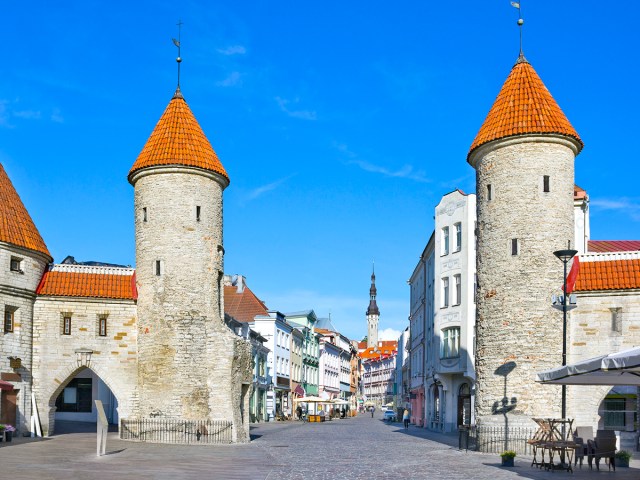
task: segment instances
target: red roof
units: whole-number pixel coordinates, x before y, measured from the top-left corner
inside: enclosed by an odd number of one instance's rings
[[[383,341],[378,343],[383,345],[376,347],[369,347],[359,353],[360,358],[364,360],[375,360],[387,358],[397,354],[397,341]]]
[[[225,313],[229,315],[238,321],[246,323],[252,322],[257,315],[268,315],[268,310],[265,304],[245,285],[242,292],[238,294],[237,287],[233,286],[224,286],[224,299]]]
[[[135,270],[127,268],[54,265],[44,273],[36,292],[38,295],[47,296],[124,299],[132,300],[137,299],[137,291],[135,283]]]
[[[34,223],[4,169],[0,163],[0,242],[4,242],[38,252],[42,253],[51,258],[49,251]]]
[[[522,57],[514,66],[510,73],[472,144],[467,159],[475,149],[489,142],[512,136],[534,134],[558,134],[575,138],[582,149],[583,142],[531,65]]]
[[[186,102],[178,89],[154,129],[129,173],[130,182],[135,172],[144,168],[157,166],[180,165],[199,168],[217,173],[229,180],[228,176],[211,145]]]
[[[612,252],[635,251],[640,251],[640,240],[612,240],[608,241],[604,240],[589,240],[588,245],[588,252]]]
[[[640,289],[640,256],[636,254],[617,254],[606,255],[606,259],[594,261],[590,261],[589,255],[580,257],[580,268],[575,287],[575,291],[592,291],[613,290]]]

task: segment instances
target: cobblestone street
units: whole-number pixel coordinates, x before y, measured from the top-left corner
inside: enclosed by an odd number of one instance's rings
[[[430,479],[440,478],[455,479],[557,479],[562,478],[627,480],[640,478],[640,461],[632,459],[632,468],[622,468],[610,473],[605,465],[601,471],[589,471],[588,466],[576,469],[573,475],[563,472],[546,472],[530,466],[530,458],[518,457],[514,468],[502,468],[498,456],[457,450],[457,437],[433,434],[411,426],[406,432],[400,423],[386,424],[378,416],[361,415],[354,418],[321,423],[279,422],[256,425],[251,430],[253,441],[248,445],[193,447],[144,444],[120,441],[110,433],[106,457],[96,457],[95,433],[78,433],[61,435],[43,440],[19,439],[9,444],[0,442],[0,478],[23,479],[176,479],[180,478],[289,480],[306,479]]]

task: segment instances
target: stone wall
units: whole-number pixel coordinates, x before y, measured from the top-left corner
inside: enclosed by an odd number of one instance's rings
[[[35,302],[33,328],[33,386],[44,435],[49,435],[55,432],[54,418],[56,398],[68,382],[81,370],[89,367],[104,381],[118,400],[118,413],[121,418],[131,415],[135,406],[137,388],[137,327],[135,302],[131,300],[114,300],[39,296]],[[65,315],[71,315],[71,335],[63,335],[62,322]],[[98,329],[100,316],[107,316],[107,336],[100,336]],[[79,362],[80,357],[76,349],[92,350],[90,362]]]
[[[527,136],[493,142],[477,149],[472,160],[477,172],[477,203],[478,219],[477,268],[478,282],[477,305],[477,351],[476,418],[480,423],[503,419],[506,414],[532,417],[558,417],[560,413],[560,387],[535,384],[535,373],[561,364],[562,338],[562,314],[551,307],[551,295],[558,292],[563,280],[562,263],[552,254],[556,250],[567,248],[567,242],[574,239],[573,193],[575,144],[566,138],[549,136]],[[550,175],[550,193],[543,192],[543,175]],[[518,255],[512,255],[512,239],[518,239]],[[488,200],[488,185],[491,185],[492,198]]]

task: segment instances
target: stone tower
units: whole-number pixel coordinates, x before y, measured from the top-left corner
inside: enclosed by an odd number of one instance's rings
[[[228,420],[233,422],[234,441],[248,441],[248,391],[250,379],[250,347],[230,331],[224,323],[223,285],[223,190],[229,185],[229,177],[178,88],[129,173],[128,180],[134,187],[138,329],[138,395],[139,415],[188,420]]]
[[[378,347],[378,326],[380,313],[377,305],[376,298],[377,290],[375,284],[375,272],[372,272],[371,278],[370,297],[370,302],[366,312],[368,326],[367,347]]]
[[[535,373],[562,364],[562,315],[551,307],[551,297],[563,282],[563,265],[553,254],[554,250],[567,249],[568,241],[574,239],[574,213],[573,209],[574,161],[583,146],[582,141],[533,68],[521,53],[470,148],[467,160],[476,170],[477,213],[477,352],[476,417],[479,423],[523,424],[530,417],[560,417],[560,387],[535,384]]]

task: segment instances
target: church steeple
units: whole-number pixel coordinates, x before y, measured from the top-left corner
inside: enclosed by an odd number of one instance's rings
[[[372,271],[370,293],[370,302],[366,312],[368,325],[367,346],[370,347],[377,347],[378,343],[378,325],[380,312],[376,300],[377,290],[375,284],[375,271]]]

